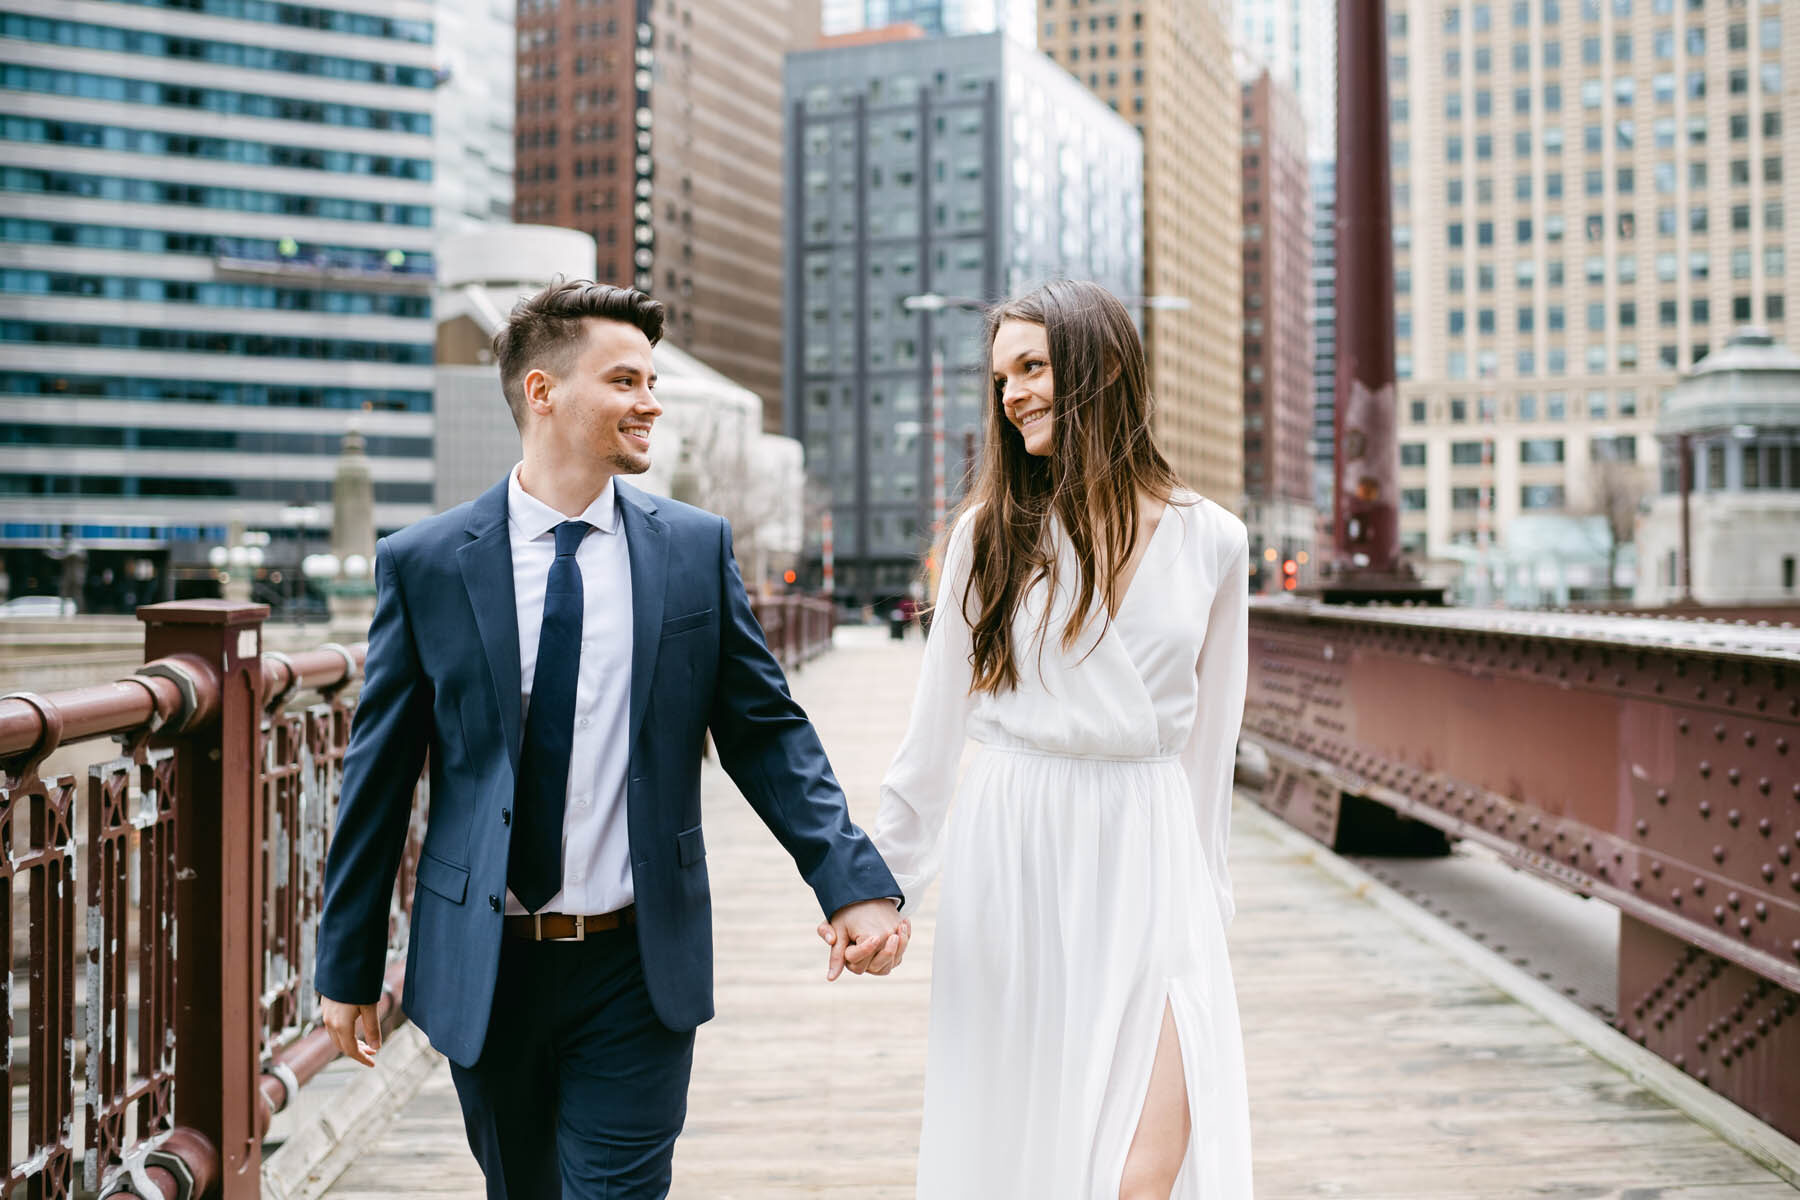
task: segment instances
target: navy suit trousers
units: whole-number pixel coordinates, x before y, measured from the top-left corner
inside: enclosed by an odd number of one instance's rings
[[[508,937],[503,944],[491,1020],[482,1053],[473,1068],[450,1064],[472,1150],[486,1175],[488,1200],[660,1200],[670,1189],[673,1148],[684,1121],[695,1033],[672,1031],[657,1018],[645,982],[634,926],[573,942],[535,942]]]

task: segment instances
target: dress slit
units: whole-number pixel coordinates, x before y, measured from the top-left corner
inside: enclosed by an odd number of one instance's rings
[[[1106,1186],[1095,1191],[1093,1200],[1118,1200],[1126,1167],[1149,1101],[1149,1092],[1162,1039],[1163,1014],[1168,1014],[1175,1041],[1189,1126],[1181,1163],[1170,1192],[1171,1200],[1185,1200],[1184,1184],[1189,1180],[1191,1164],[1196,1156],[1195,1145],[1199,1135],[1199,1110],[1193,1076],[1196,1066],[1192,1040],[1184,1031],[1180,1005],[1176,1003],[1177,982],[1171,979],[1165,986],[1161,1005],[1157,1010],[1147,1063],[1140,1080],[1134,1080],[1124,1094],[1133,1098],[1134,1104],[1127,1110],[1132,1116],[1121,1145],[1109,1152],[1096,1147],[1095,1161],[1108,1163]]]

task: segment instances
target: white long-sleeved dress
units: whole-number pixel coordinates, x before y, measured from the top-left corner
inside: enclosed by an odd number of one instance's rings
[[[1226,855],[1235,746],[1242,718],[1247,672],[1247,545],[1243,523],[1211,502],[1184,493],[1163,511],[1114,621],[1098,605],[1080,643],[1067,652],[1060,641],[1077,578],[1071,549],[1058,531],[1059,584],[1033,588],[1015,619],[1020,686],[1002,695],[970,696],[970,634],[961,603],[973,547],[966,518],[952,534],[910,727],[883,783],[875,840],[912,903],[941,871],[917,1195],[923,1200],[1114,1200],[1145,1097],[1165,1001],[1175,1017],[1193,1130],[1175,1200],[1243,1200],[1251,1196],[1248,1112],[1239,1021],[1224,937],[1233,907]],[[966,737],[980,744],[959,788],[955,780]],[[1044,603],[1052,604],[1049,637],[1035,637]]]

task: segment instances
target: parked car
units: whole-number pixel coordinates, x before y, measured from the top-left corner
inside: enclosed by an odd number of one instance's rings
[[[16,597],[0,604],[0,619],[21,618],[48,618],[74,616],[77,610],[74,599],[48,595],[28,595]]]

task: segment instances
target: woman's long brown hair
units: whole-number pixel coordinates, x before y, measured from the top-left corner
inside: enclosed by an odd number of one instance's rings
[[[1030,588],[1042,578],[1055,587],[1056,559],[1048,534],[1049,518],[1054,516],[1071,542],[1080,574],[1073,609],[1061,636],[1064,650],[1072,648],[1085,628],[1097,594],[1105,599],[1102,619],[1109,619],[1120,601],[1118,571],[1129,559],[1140,533],[1139,495],[1171,498],[1180,482],[1151,435],[1152,400],[1141,339],[1124,305],[1098,283],[1057,280],[996,306],[987,313],[985,343],[990,379],[994,338],[1002,323],[1021,320],[1043,327],[1054,384],[1051,453],[1041,457],[1026,452],[1021,433],[1004,415],[999,384],[991,384],[983,451],[961,511],[972,512],[971,573],[960,602],[972,631],[972,691],[998,694],[1018,687],[1019,678],[1012,622]],[[1037,631],[1040,642],[1049,634],[1048,604]]]

